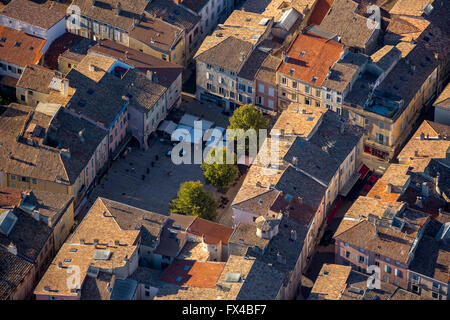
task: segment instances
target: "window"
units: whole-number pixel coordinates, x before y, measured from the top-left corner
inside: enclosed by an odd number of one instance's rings
[[[262,93],[264,93],[264,85],[262,84],[258,84],[258,91]]]
[[[379,127],[380,129],[384,129],[384,123],[380,121],[379,123]]]
[[[340,97],[337,97],[336,99],[337,103],[341,103],[341,101],[342,101]]]
[[[348,258],[350,257],[350,252],[349,251],[345,251],[345,257]]]
[[[306,98],[305,96],[305,103],[306,105],[310,105],[311,104],[310,99],[311,98]]]
[[[245,92],[246,87],[245,86],[244,84],[240,83],[239,82],[238,87],[239,91],[241,91]]]
[[[250,94],[252,94],[253,88],[250,86],[247,87],[247,92]]]
[[[331,96],[330,94],[326,94],[326,98],[328,101],[332,101]]]
[[[391,267],[387,265],[385,265],[385,272],[387,273],[391,273]]]
[[[16,184],[12,184],[11,186],[12,188],[16,188]]]
[[[344,244],[345,246],[349,246],[349,244],[345,242]]]
[[[274,97],[274,88],[269,88],[268,92],[269,94],[269,96]]]
[[[33,177],[32,182],[33,184],[37,184],[37,180],[34,178]]]
[[[208,72],[207,72],[206,76],[207,74],[207,79],[209,80],[213,80],[214,76]]]
[[[310,93],[310,86],[305,86],[305,91],[306,93]]]
[[[402,271],[398,269],[395,269],[395,275],[400,278],[402,278]]]
[[[394,285],[399,286],[399,281],[398,280],[394,280]]]
[[[234,92],[231,92],[230,90],[230,98],[234,99],[235,97],[235,96]]]
[[[389,277],[388,276],[384,276],[384,282],[390,283],[389,282]]]
[[[433,288],[438,289],[439,289],[439,283],[435,282],[433,282]]]
[[[281,80],[282,84],[286,85],[287,81],[287,79],[283,77],[282,78]]]
[[[433,292],[432,293],[432,297],[436,299],[440,297],[439,296],[437,293]]]
[[[243,102],[244,100],[243,96],[240,94],[238,94],[238,98],[239,102]]]
[[[272,109],[274,108],[274,104],[273,100],[270,100],[269,98],[268,103],[268,107]]]
[[[358,262],[361,263],[365,263],[366,259],[364,256],[358,256]]]
[[[297,83],[298,82],[294,81],[292,83],[292,88],[297,88]]]
[[[213,67],[209,64],[207,64],[207,69],[211,69]]]
[[[11,175],[11,180],[16,180],[16,176],[15,175]]]
[[[252,104],[252,98],[251,97],[247,97],[247,104]]]
[[[318,89],[316,89],[316,96],[319,97],[320,97],[320,90]]]

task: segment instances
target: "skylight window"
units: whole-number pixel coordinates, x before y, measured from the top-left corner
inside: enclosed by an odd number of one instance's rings
[[[17,41],[15,44],[16,47],[20,47],[21,44],[22,43]]]
[[[303,57],[304,55],[305,57],[306,52],[302,51],[298,54]]]
[[[179,275],[176,279],[177,282],[181,282],[183,278],[180,276]]]
[[[312,79],[313,82],[316,82],[317,81],[317,77],[314,76]]]

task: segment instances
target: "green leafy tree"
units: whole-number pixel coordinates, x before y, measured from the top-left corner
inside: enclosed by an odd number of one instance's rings
[[[187,181],[181,185],[176,198],[171,201],[170,206],[170,212],[180,214],[194,216],[214,221],[216,217],[217,204],[214,198],[208,193],[204,191],[203,186],[200,181]]]
[[[260,145],[264,140],[260,141],[259,130],[265,129],[269,130],[269,122],[255,106],[251,105],[243,105],[235,110],[232,117],[230,117],[230,124],[227,129],[236,130],[234,138],[235,141],[240,141],[246,145],[237,143],[237,152],[243,151],[243,147],[245,146],[245,151],[247,154],[252,151],[256,153]],[[250,149],[250,144],[252,144],[255,143],[254,149]],[[254,138],[250,138],[252,135]]]
[[[239,171],[236,162],[236,155],[233,153],[227,155],[227,150],[225,147],[219,148],[221,149],[214,148],[208,155],[201,167],[203,171],[205,177],[208,183],[210,183],[221,191],[223,191],[231,185],[236,179],[239,175]]]
[[[257,130],[262,129],[269,129],[269,124],[268,120],[264,118],[263,114],[253,105],[243,105],[235,110],[233,114],[230,118],[230,125],[227,127],[230,129],[242,129],[244,130],[253,129]]]

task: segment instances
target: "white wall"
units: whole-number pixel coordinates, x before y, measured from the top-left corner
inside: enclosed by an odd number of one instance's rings
[[[52,42],[66,32],[65,27],[65,19],[62,19],[52,27],[47,30],[13,19],[0,15],[0,25],[2,25],[40,38],[47,40],[47,41],[43,48],[42,52],[45,53]]]

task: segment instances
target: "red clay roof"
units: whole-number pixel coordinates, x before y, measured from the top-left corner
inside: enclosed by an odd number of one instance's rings
[[[203,288],[216,288],[216,284],[224,268],[225,263],[211,262],[200,262],[193,260],[187,260],[175,259],[160,277],[160,281],[177,285],[182,285]]]
[[[22,32],[2,26],[0,26],[0,60],[20,66],[24,67],[28,64],[37,64],[43,55],[41,51],[46,41],[46,40],[26,34]]]
[[[344,46],[341,44],[333,40],[328,40],[319,36],[306,32],[305,34],[300,34],[293,43],[287,54],[288,58],[286,63],[284,60],[280,66],[279,65],[278,71],[289,76],[311,84],[315,86],[321,86],[327,75],[330,67],[332,67],[335,62],[339,60],[341,55],[344,51]],[[313,81],[313,77],[315,77],[316,81]]]
[[[335,0],[318,0],[309,19],[308,25],[320,25],[325,16],[326,16],[334,1]]]
[[[194,234],[198,236],[204,236],[204,242],[208,244],[217,244],[220,240],[224,245],[228,245],[229,238],[230,238],[233,232],[233,229],[226,226],[203,219],[197,218],[191,225],[188,229],[188,232]]]

